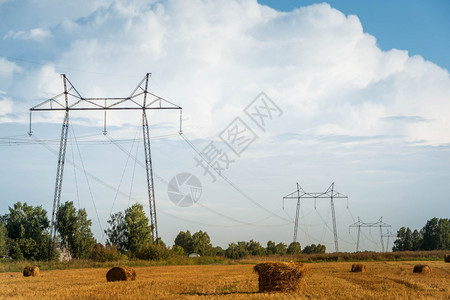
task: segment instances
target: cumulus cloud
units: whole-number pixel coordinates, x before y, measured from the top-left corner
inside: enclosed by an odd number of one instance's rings
[[[2,57],[0,57],[0,76],[6,77],[10,77],[15,72],[19,72],[23,69],[14,63]]]
[[[0,91],[0,117],[2,117],[12,113],[13,111],[13,103],[11,100],[11,99],[5,97],[5,93],[4,93]]]
[[[50,31],[45,29],[39,28],[35,28],[28,31],[16,31],[12,30],[7,33],[3,38],[4,39],[25,40],[31,40],[39,42],[41,42],[45,40],[50,37],[51,37],[51,35]]]
[[[12,26],[9,34],[3,32],[5,47],[33,45],[30,28],[42,28],[43,47],[21,47],[16,64],[0,57],[0,76],[5,73],[8,80],[0,80],[0,89],[7,92],[0,96],[0,122],[28,122],[29,108],[63,91],[60,74],[65,73],[83,97],[115,97],[128,96],[147,72],[151,72],[150,91],[182,106],[184,131],[200,150],[214,139],[238,116],[260,136],[242,157],[233,156],[234,162],[226,176],[271,210],[279,211],[279,203],[273,200],[291,189],[290,182],[296,179],[314,184],[320,189],[324,181],[339,180],[339,191],[351,194],[352,202],[361,207],[361,212],[366,213],[370,203],[382,203],[369,211],[378,215],[386,205],[399,209],[409,207],[411,216],[417,211],[445,211],[445,203],[419,208],[424,198],[439,199],[444,192],[438,190],[433,198],[425,182],[441,183],[444,188],[449,168],[445,164],[449,147],[427,147],[448,144],[450,79],[447,71],[419,56],[410,56],[406,50],[394,49],[383,51],[379,48],[375,37],[365,32],[357,16],[346,15],[326,4],[319,4],[281,13],[252,0],[169,0],[165,1],[117,0],[67,2],[54,0],[29,1],[23,8],[29,14],[34,11],[37,19],[29,23]],[[154,143],[155,171],[166,179],[185,169],[202,176],[203,170],[195,165],[192,152],[182,141],[173,139]],[[205,176],[201,178],[205,193],[202,199],[206,205],[222,202],[223,211],[240,219],[259,219],[257,210],[238,211],[235,207],[245,207],[244,199],[231,189],[218,193]],[[283,111],[282,115],[270,121],[269,128],[263,133],[243,111],[262,90]],[[128,139],[136,133],[136,126],[130,127],[140,123],[140,115],[107,112],[108,127],[117,126],[111,136],[122,135]],[[178,115],[159,111],[148,113],[152,135],[160,135],[160,130],[176,133],[178,129]],[[100,112],[72,112],[71,123],[90,126],[79,131],[102,131],[104,114]],[[33,122],[55,122],[58,136],[63,113],[33,113]],[[271,232],[264,228],[259,236],[263,239],[270,235],[281,236],[278,227]],[[166,196],[165,185],[158,185],[158,201]],[[174,227],[177,233],[180,227],[172,224],[161,228]],[[203,213],[205,219],[212,218],[211,223],[220,222]],[[29,38],[27,43],[16,40]]]
[[[61,37],[70,33],[70,47],[54,59],[54,64],[71,78],[86,96],[110,96],[127,95],[146,72],[152,72],[151,90],[185,107],[185,130],[198,137],[210,137],[215,135],[245,108],[259,92],[264,91],[286,112],[276,126],[279,133],[293,130],[313,136],[400,136],[406,141],[420,140],[430,144],[450,143],[447,133],[450,125],[446,120],[450,107],[448,97],[450,90],[450,79],[447,71],[419,56],[410,57],[405,50],[382,51],[377,45],[376,38],[364,32],[359,19],[352,15],[347,16],[325,3],[301,8],[290,12],[280,12],[258,4],[255,0],[233,1],[187,1],[176,0],[151,3],[136,0],[127,2],[115,1],[97,8],[85,17],[62,22],[52,29]],[[415,116],[400,122],[392,122],[395,116]],[[20,38],[32,34],[12,32],[9,36]],[[42,32],[42,39],[53,34]]]

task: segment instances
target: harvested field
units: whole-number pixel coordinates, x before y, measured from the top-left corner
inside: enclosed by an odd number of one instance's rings
[[[0,273],[0,299],[62,299],[66,298],[85,299],[267,299],[304,299],[308,298],[319,299],[327,298],[342,299],[450,299],[450,264],[439,261],[434,262],[424,262],[432,268],[433,272],[425,276],[411,272],[413,267],[420,262],[366,262],[367,271],[363,273],[350,273],[348,263],[315,263],[307,264],[308,271],[303,282],[302,290],[299,294],[283,293],[270,294],[258,292],[258,275],[253,272],[254,264],[242,265],[175,266],[136,267],[136,281],[106,282],[105,277],[109,268],[42,271],[40,277],[23,277],[21,272]]]

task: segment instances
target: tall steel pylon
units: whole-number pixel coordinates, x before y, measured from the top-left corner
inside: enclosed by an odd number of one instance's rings
[[[358,229],[357,239],[356,252],[360,251],[359,250],[360,238],[361,227],[373,228],[374,227],[379,227],[380,231],[380,239],[382,251],[385,251],[384,247],[383,236],[382,228],[386,227],[390,227],[392,226],[388,224],[383,222],[381,216],[380,218],[377,222],[373,223],[368,223],[362,222],[362,221],[358,215],[358,221],[351,225],[349,225],[349,228],[353,227],[357,227]]]
[[[65,91],[35,106],[30,109],[30,120],[29,135],[32,135],[31,124],[32,111],[64,111],[65,115],[62,128],[55,187],[51,225],[51,239],[49,247],[49,257],[52,257],[56,234],[57,217],[60,204],[64,166],[67,142],[69,122],[69,111],[90,111],[101,110],[105,112],[105,120],[103,133],[106,134],[106,112],[116,110],[142,110],[142,121],[146,168],[148,197],[150,212],[150,219],[152,231],[152,237],[154,242],[158,242],[158,231],[152,166],[150,138],[148,122],[146,110],[154,110],[177,109],[180,111],[180,131],[181,133],[182,108],[175,104],[152,93],[148,92],[148,88],[150,73],[147,73],[138,85],[128,97],[109,98],[90,98],[82,97],[78,91],[68,79],[65,74],[61,74]]]
[[[300,207],[300,199],[331,199],[331,206],[333,226],[333,230],[335,246],[335,252],[339,252],[338,239],[336,221],[334,203],[334,199],[338,199],[343,198],[348,199],[348,197],[339,193],[334,190],[334,181],[330,186],[325,192],[319,193],[307,193],[302,189],[298,183],[296,183],[297,187],[297,190],[283,197],[283,208],[284,206],[284,199],[297,199],[296,214],[295,222],[294,227],[294,231],[293,242],[297,241],[298,224]]]

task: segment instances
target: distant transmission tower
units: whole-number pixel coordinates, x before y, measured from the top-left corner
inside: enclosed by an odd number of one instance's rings
[[[297,186],[297,190],[283,197],[283,204],[285,199],[297,199],[296,214],[295,222],[294,227],[294,231],[293,242],[297,242],[297,236],[299,215],[300,205],[300,199],[331,199],[331,208],[332,214],[333,228],[335,247],[335,251],[339,252],[337,231],[336,222],[334,203],[334,199],[342,199],[340,198],[348,199],[348,197],[339,193],[334,190],[334,181],[330,186],[325,192],[317,193],[307,193],[302,189],[298,183],[296,183]]]
[[[383,235],[382,228],[388,227],[392,226],[388,224],[383,222],[381,216],[380,218],[377,222],[373,223],[368,223],[362,222],[362,221],[358,215],[358,221],[351,225],[349,225],[349,228],[353,227],[357,227],[358,229],[357,239],[356,252],[360,251],[359,250],[360,239],[361,227],[366,228],[380,227],[380,239],[382,251],[385,251],[384,246],[383,239]]]
[[[392,237],[397,238],[397,234],[392,233],[389,228],[388,230],[387,228],[387,233],[383,234],[382,237],[386,237],[387,238],[386,249],[383,251],[387,252],[390,250],[388,250],[389,248],[389,238]]]
[[[83,98],[77,90],[64,74],[61,75],[63,80],[64,90],[62,93],[35,106],[30,109],[30,122],[29,135],[32,135],[31,124],[31,115],[33,111],[64,111],[65,115],[62,127],[60,146],[57,169],[50,234],[51,238],[49,249],[50,257],[53,255],[53,244],[55,243],[56,233],[57,216],[60,205],[64,166],[67,142],[69,122],[69,111],[104,111],[105,115],[104,128],[103,133],[106,134],[106,112],[116,110],[142,110],[142,121],[146,168],[148,197],[150,210],[150,217],[153,241],[158,242],[158,234],[156,212],[154,188],[149,130],[146,110],[155,110],[178,109],[180,112],[180,133],[181,131],[181,120],[182,108],[175,104],[158,96],[148,92],[148,86],[150,74],[148,72],[139,84],[128,97],[110,98]]]

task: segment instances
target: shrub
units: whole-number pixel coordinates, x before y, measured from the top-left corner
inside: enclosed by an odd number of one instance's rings
[[[246,244],[245,242],[238,242],[237,244],[235,243],[230,243],[228,247],[225,251],[225,257],[232,259],[239,259],[249,255],[249,253],[247,249]]]
[[[9,249],[9,256],[13,258],[12,259],[21,261],[24,260],[24,257],[19,246],[17,242],[13,241],[10,246]]]
[[[186,254],[183,247],[179,246],[180,245],[176,245],[172,247],[172,252],[177,255],[182,256],[186,255]]]
[[[91,251],[90,256],[89,258],[94,261],[102,262],[111,261],[116,261],[121,259],[121,255],[118,251],[116,246],[106,246],[106,247],[101,244],[96,244]]]
[[[165,246],[156,244],[147,243],[139,248],[135,253],[135,257],[139,259],[150,260],[163,260],[169,258],[170,254],[170,252]]]

